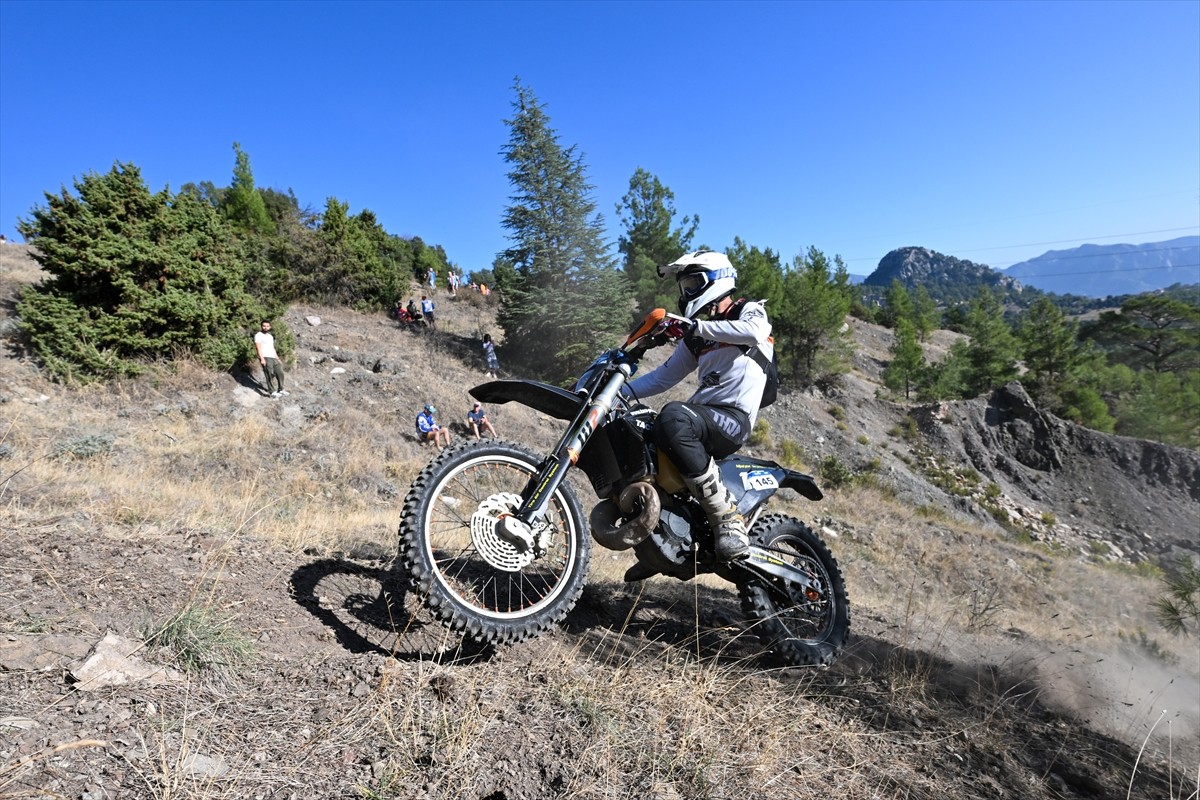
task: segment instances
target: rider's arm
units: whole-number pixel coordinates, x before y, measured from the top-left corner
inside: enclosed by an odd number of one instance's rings
[[[696,370],[697,362],[696,357],[681,340],[676,346],[675,350],[665,363],[653,370],[629,382],[625,387],[639,397],[649,397],[670,389]]]
[[[762,304],[748,301],[743,308],[739,318],[735,320],[698,321],[693,335],[702,339],[738,345],[753,345],[766,342],[771,333],[772,327],[769,322]]]

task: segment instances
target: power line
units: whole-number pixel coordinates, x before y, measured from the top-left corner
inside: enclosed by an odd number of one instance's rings
[[[1057,256],[1046,258],[1040,256],[1020,263],[1028,263],[1032,261],[1040,263],[1047,263],[1084,258],[1102,258],[1108,255],[1129,255],[1176,250],[1190,250],[1197,249],[1197,245],[1156,248],[1134,249],[1119,253],[1103,254],[1094,253]]]
[[[1012,249],[1027,247],[1069,243],[1093,239],[1107,239],[1131,236],[1137,236],[1195,230],[1200,230],[1199,226],[1187,226],[1187,227],[1105,235],[1098,236],[1076,237],[1072,239],[1051,241],[1034,242],[1023,244],[997,246],[959,251],[963,252],[977,252],[989,250]]]
[[[1170,269],[1200,268],[1200,263],[1187,264],[1152,267],[1141,267],[1124,269],[1079,271],[1075,272],[1045,273],[1040,273],[1027,276],[1013,276],[1015,280],[1027,282],[1031,279],[1035,280],[1048,277],[1079,275],[1090,275],[1124,273],[1139,271],[1146,271]],[[1200,273],[1197,273],[1197,278],[1200,279]]]

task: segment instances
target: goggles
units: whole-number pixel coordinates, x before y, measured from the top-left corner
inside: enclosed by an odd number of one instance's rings
[[[711,282],[714,273],[707,272],[697,272],[684,275],[677,282],[681,297],[690,297],[694,296]]]

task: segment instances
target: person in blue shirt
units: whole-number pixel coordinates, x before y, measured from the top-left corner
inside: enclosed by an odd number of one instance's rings
[[[437,410],[432,404],[426,404],[416,419],[416,427],[418,436],[422,442],[430,442],[444,446],[450,446],[450,431],[437,424],[435,416]]]
[[[468,426],[474,434],[477,439],[481,439],[482,432],[488,432],[494,440],[498,437],[496,431],[487,416],[480,402],[476,401],[467,415]]]

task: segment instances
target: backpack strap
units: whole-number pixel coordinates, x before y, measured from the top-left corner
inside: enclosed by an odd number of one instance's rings
[[[746,345],[742,347],[744,354],[750,358],[766,373],[768,373],[771,365],[771,361],[758,345]],[[769,337],[767,341],[773,344],[773,337]]]

